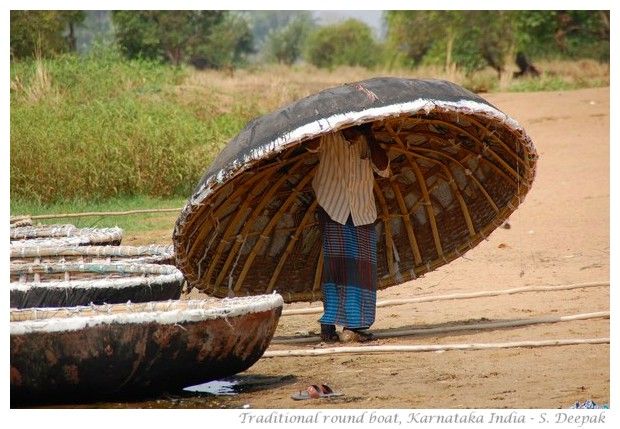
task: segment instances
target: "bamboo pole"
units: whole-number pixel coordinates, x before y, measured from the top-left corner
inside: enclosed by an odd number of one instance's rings
[[[254,198],[262,192],[269,182],[265,180],[262,182],[263,186],[251,187],[251,190],[242,203],[237,209],[233,217],[228,223],[222,235],[213,254],[214,256],[210,261],[208,269],[206,273],[204,282],[199,278],[197,283],[204,284],[206,289],[211,282],[211,278],[216,267],[221,253],[228,242],[228,238],[240,225],[241,220],[246,218],[251,211],[251,205],[254,201]]]
[[[475,236],[476,232],[473,223],[469,209],[462,196],[450,169],[440,161],[432,158],[424,157],[423,155],[417,154],[421,158],[437,164],[444,170],[449,179],[448,183],[453,190],[456,197],[459,203],[462,212],[464,217],[471,237]]]
[[[392,181],[390,181],[396,197],[396,199],[403,217],[403,221],[406,229],[415,264],[418,265],[422,263],[421,255],[417,241],[414,233],[413,228],[409,214],[406,205],[399,188],[397,184]]]
[[[386,248],[386,260],[389,274],[391,278],[394,278],[396,271],[394,265],[394,255],[392,235],[389,210],[385,199],[381,190],[376,180],[374,180],[373,186],[375,195],[378,200],[383,212],[383,219]]]
[[[565,285],[535,286],[506,289],[500,290],[491,290],[469,293],[458,293],[410,298],[396,299],[380,301],[376,304],[377,308],[409,304],[449,300],[468,299],[490,297],[523,293],[557,291],[596,287],[604,287],[610,285],[609,281],[600,281],[596,282],[571,284]],[[285,316],[320,313],[323,308],[316,307],[308,307],[310,308],[292,309],[284,309],[281,316]]]
[[[263,174],[268,174],[279,168],[299,158],[299,156],[292,156],[291,158],[278,162],[267,164],[252,170],[245,170],[219,188],[216,192],[220,192],[224,186],[232,186],[234,189],[233,194],[222,200],[219,205],[210,207],[214,218],[219,218],[228,207],[228,202],[240,196],[245,193],[249,192],[257,180],[263,177]],[[195,216],[203,211],[195,211],[183,226],[184,230],[196,231],[200,231],[203,224],[209,219],[205,216]],[[246,175],[250,176],[247,180],[243,182],[243,186],[235,186],[238,181],[243,181]],[[187,240],[190,243],[194,241],[193,233],[191,233]],[[285,157],[294,150],[290,149],[281,156]]]
[[[494,322],[464,324],[431,328],[405,329],[392,329],[373,332],[373,338],[379,339],[384,338],[393,338],[405,336],[420,336],[449,333],[462,331],[485,330],[490,330],[534,325],[566,322],[610,317],[610,311],[597,312],[571,315],[565,316],[555,316]],[[274,338],[271,344],[313,343],[320,341],[320,336],[307,336],[306,337],[284,338],[282,339]]]
[[[481,153],[474,152],[468,149],[459,143],[455,146],[458,146],[459,152],[463,152],[476,157],[480,157],[480,160],[485,162],[485,165],[487,165],[508,182],[515,187],[518,187],[518,182],[514,180],[511,176],[504,171],[497,165],[490,160],[486,158],[482,157]],[[420,131],[416,133],[426,136],[430,140],[440,144],[441,146],[445,146],[445,142],[442,138],[442,136],[432,132],[426,131]],[[416,145],[410,150],[421,149],[432,150],[432,149],[421,146]],[[442,154],[444,152],[438,151]]]
[[[290,237],[287,247],[280,258],[271,278],[265,293],[270,293],[272,292],[278,277],[288,257],[293,250],[296,243],[307,222],[314,216],[315,210],[318,203],[315,199],[304,215],[298,227]]]
[[[427,201],[426,209],[429,220],[434,241],[438,256],[443,256],[443,251],[438,229],[433,208],[427,186],[425,178],[416,160],[411,156],[406,156],[416,176],[419,187],[423,197]],[[394,131],[390,125],[386,123],[386,128],[393,138],[402,148],[406,150],[406,146]]]
[[[488,130],[484,125],[472,116],[468,116],[466,120],[472,123],[478,127],[478,129],[482,129],[485,135],[491,138],[495,141],[511,155],[517,162],[522,164],[523,168],[527,169],[528,167],[521,157],[493,133]]]
[[[487,145],[483,144],[478,138],[467,131],[452,124],[442,120],[434,119],[429,119],[426,123],[443,126],[455,130],[464,134],[478,144],[482,148],[484,153],[485,150],[489,152],[493,158],[497,160],[508,172],[513,175],[518,182],[525,179],[518,174],[506,161],[494,152],[492,148]]]
[[[274,350],[268,350],[263,354],[262,358],[315,356],[341,354],[391,353],[398,352],[420,352],[466,350],[482,350],[526,347],[530,348],[539,347],[597,344],[610,344],[609,336],[601,338],[575,339],[565,339],[511,342],[487,343],[454,344],[434,345],[391,345],[369,346],[337,347],[318,349]]]
[[[35,215],[29,217],[34,220],[61,218],[75,218],[79,217],[102,216],[120,216],[136,214],[157,213],[178,212],[182,210],[182,207],[178,208],[150,209],[140,209],[124,211],[95,212],[70,213]]]
[[[289,174],[283,174],[267,191],[261,198],[258,204],[254,207],[250,217],[246,221],[242,229],[239,233],[238,237],[244,237],[247,232],[252,225],[256,218],[268,204],[272,202],[272,196],[289,178]],[[216,279],[213,290],[216,290],[220,285],[227,273],[229,267],[235,258],[243,241],[236,240],[225,261],[224,266],[220,269],[220,273]],[[299,160],[290,168],[289,173],[295,172],[299,167],[303,165],[303,160]]]
[[[308,183],[314,176],[316,170],[314,169],[304,176],[290,193],[288,197],[275,214],[271,218],[267,225],[263,229],[258,239],[255,243],[248,256],[244,262],[242,270],[235,284],[233,289],[235,292],[239,291],[256,256],[263,246],[265,241],[269,238],[269,235],[293,202],[297,200],[299,193]]]
[[[469,176],[472,181],[476,184],[487,200],[492,207],[498,213],[500,210],[497,205],[484,186],[472,175]],[[424,148],[416,147],[415,149],[416,151],[421,150],[425,152],[433,153],[439,156],[442,156],[458,164],[463,170],[467,170],[459,161],[442,152]]]

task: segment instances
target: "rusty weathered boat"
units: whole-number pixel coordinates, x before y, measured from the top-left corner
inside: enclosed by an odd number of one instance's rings
[[[100,398],[118,398],[133,395],[144,396],[183,388],[236,374],[250,367],[263,355],[273,336],[282,310],[283,300],[279,294],[252,297],[193,301],[173,301],[153,303],[107,305],[84,307],[11,310],[10,333],[10,376],[12,405],[36,402],[53,403]]]
[[[47,264],[25,263],[10,264],[10,304],[12,308],[45,307],[56,307],[111,303],[160,301],[179,298],[184,284],[184,276],[176,267],[169,265],[117,262],[119,263],[53,263]]]

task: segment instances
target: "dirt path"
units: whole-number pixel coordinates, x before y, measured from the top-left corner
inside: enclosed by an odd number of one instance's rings
[[[379,292],[378,300],[542,285],[555,285],[609,280],[609,88],[564,92],[493,94],[484,97],[500,109],[519,121],[530,134],[540,154],[537,177],[532,190],[523,204],[510,219],[511,228],[497,230],[483,243],[462,258],[420,279]],[[590,400],[609,404],[609,346],[605,344],[534,348],[516,348],[495,350],[373,354],[264,358],[236,378],[247,387],[237,395],[210,402],[198,398],[183,400],[173,406],[237,407],[247,404],[254,408],[566,408],[576,401]],[[408,327],[422,328],[483,321],[497,321],[610,310],[609,287],[530,293],[496,297],[423,303],[378,309],[375,332]],[[372,344],[433,344],[499,342],[529,340],[608,337],[610,333],[608,318],[503,329],[464,331],[447,334],[381,339]],[[342,398],[328,401],[293,401],[289,395],[314,383],[326,383],[345,394]],[[275,337],[291,336],[301,331],[318,331],[317,315],[282,317]],[[301,347],[272,344],[271,350]],[[167,401],[156,406],[172,406]],[[291,307],[304,307],[308,304],[296,304]]]

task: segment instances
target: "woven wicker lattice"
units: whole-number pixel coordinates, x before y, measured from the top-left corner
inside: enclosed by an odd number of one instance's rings
[[[11,245],[30,246],[66,246],[79,245],[83,246],[88,245],[118,245],[121,243],[123,231],[119,228],[78,228],[73,225],[68,224],[66,225],[48,225],[16,227],[10,229],[10,235]]]
[[[141,302],[177,299],[180,295],[184,280],[183,275],[175,266],[139,263],[75,263],[53,264],[17,263],[10,266],[11,285],[10,290],[10,303],[12,308],[43,307],[56,307],[94,304],[132,302]]]
[[[10,252],[11,263],[52,263],[75,262],[85,262],[89,263],[126,261],[156,264],[174,264],[174,251],[172,245],[166,246],[157,245],[143,246],[54,246],[10,245]]]
[[[19,227],[32,226],[32,219],[28,216],[11,216],[10,219],[10,227],[12,228]]]
[[[377,224],[379,289],[413,279],[459,257],[475,246],[505,221],[523,200],[534,180],[537,155],[531,140],[516,122],[481,98],[450,82],[378,78],[320,92],[253,121],[227,145],[207,171],[178,219],[173,236],[178,267],[183,271],[190,285],[216,296],[261,294],[276,290],[288,302],[321,299],[320,284],[322,268],[321,239],[315,215],[316,203],[311,183],[318,161],[317,155],[306,151],[301,143],[322,134],[370,122],[376,139],[389,145],[392,175],[389,179],[376,178],[375,197],[379,218]]]

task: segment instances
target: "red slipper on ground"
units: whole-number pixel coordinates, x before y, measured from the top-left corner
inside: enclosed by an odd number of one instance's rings
[[[322,384],[319,387],[322,393],[321,397],[328,397],[343,396],[343,393],[338,392],[334,392],[328,385]]]
[[[291,398],[295,400],[302,400],[313,399],[326,398],[338,396],[342,396],[343,394],[338,392],[334,392],[328,385],[323,384],[319,386],[315,385],[309,385],[304,391],[300,391],[292,395]]]

